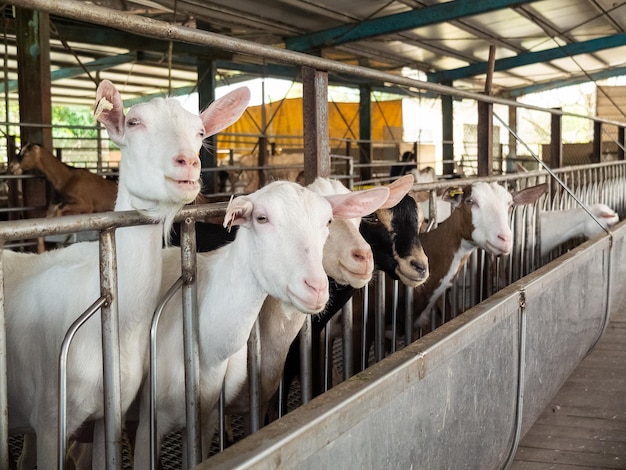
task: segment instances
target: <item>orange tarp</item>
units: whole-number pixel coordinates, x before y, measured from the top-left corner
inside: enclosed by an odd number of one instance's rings
[[[303,122],[302,99],[287,99],[271,103],[265,105],[268,139],[279,147],[295,147],[302,148]],[[358,103],[343,103],[330,102],[328,106],[329,132],[329,137],[332,148],[339,144],[332,139],[344,139],[359,140],[359,124]],[[373,101],[371,106],[372,140],[377,141],[384,141],[386,127],[397,128],[401,129],[403,125],[401,99],[391,101]],[[228,142],[219,143],[220,147],[247,147],[251,150],[262,131],[262,106],[250,106],[240,119],[233,125],[224,130],[224,133],[251,134],[255,136],[243,137],[237,137],[238,145],[233,145],[230,137]]]

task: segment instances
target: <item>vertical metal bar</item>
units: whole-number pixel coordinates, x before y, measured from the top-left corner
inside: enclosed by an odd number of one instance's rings
[[[181,262],[183,283],[182,290],[184,353],[185,359],[185,388],[186,410],[187,458],[186,467],[191,468],[200,463],[202,458],[201,425],[201,420],[199,370],[199,339],[196,270],[196,250],[195,221],[188,217],[181,225]]]
[[[157,456],[158,452],[157,431],[157,415],[156,411],[157,403],[157,382],[156,377],[157,365],[157,334],[160,317],[167,303],[174,295],[177,290],[182,287],[182,275],[168,290],[165,295],[156,308],[151,322],[150,335],[150,362],[149,375],[148,379],[150,384],[150,400],[149,404],[150,412],[150,466],[151,470],[156,470],[158,467]]]
[[[414,288],[409,286],[405,286],[405,345],[411,344],[413,340],[413,310],[414,296]]]
[[[330,364],[332,360],[332,353],[330,350],[330,338],[332,326],[332,322],[328,321],[324,328],[324,334],[323,361],[323,377],[322,390],[325,392],[329,390],[330,386],[331,379]]]
[[[361,351],[361,370],[363,370],[367,367],[368,363],[368,359],[369,353],[367,345],[367,327],[369,312],[369,284],[367,284],[362,288],[363,298],[362,314]],[[378,275],[382,275],[379,271]]]
[[[261,410],[260,402],[261,372],[261,336],[259,319],[257,318],[250,333],[247,345],[247,358],[249,385],[249,402],[250,416],[249,423],[250,427],[249,432],[253,433],[260,429],[263,418],[260,414]]]
[[[307,315],[302,328],[299,333],[300,345],[300,374],[301,396],[302,404],[308,403],[312,398],[312,379],[311,375],[312,365],[312,329],[311,316]]]
[[[328,135],[328,73],[308,67],[302,67],[303,93],[303,126],[304,148],[304,175],[306,184],[312,183],[317,176],[329,177],[331,171]]]
[[[122,465],[121,454],[122,428],[119,335],[119,320],[117,274],[115,235],[114,228],[100,232],[100,260],[101,294],[106,300],[101,309],[102,321],[103,367],[105,435],[105,457],[107,470],[120,469]]]
[[[57,460],[57,464],[58,470],[63,470],[65,467],[65,457],[67,449],[67,360],[71,343],[77,331],[95,312],[102,307],[107,300],[105,297],[100,297],[94,304],[74,321],[66,333],[61,345],[58,362],[58,410],[57,447],[58,451]]]
[[[396,352],[397,328],[398,304],[399,280],[393,280],[392,309],[392,337],[391,352],[394,353]]]
[[[354,374],[353,365],[353,310],[352,302],[348,301],[342,308],[342,312],[343,356],[343,377],[345,381]]]
[[[0,238],[0,321],[0,468],[9,468],[8,423],[8,393],[7,386],[8,382],[7,367],[6,323],[4,283],[4,240]]]
[[[385,274],[381,272],[377,277],[376,282],[376,296],[374,320],[375,322],[375,357],[377,362],[382,360],[384,357],[384,340],[385,318]]]
[[[526,337],[527,323],[526,303],[525,290],[521,289],[519,293],[519,335],[518,340],[519,344],[518,353],[518,368],[517,389],[516,402],[515,425],[513,440],[508,457],[503,468],[508,468],[513,462],[521,436],[522,421],[524,394],[525,380]]]

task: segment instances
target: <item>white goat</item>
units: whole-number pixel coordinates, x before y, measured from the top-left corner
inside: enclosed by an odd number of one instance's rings
[[[286,358],[291,344],[301,329],[306,317],[295,305],[280,300],[269,295],[263,304],[259,317],[261,353],[260,363],[260,391],[261,417],[265,416],[271,399],[277,390],[281,379]],[[363,288],[371,279],[374,268],[374,260],[371,248],[359,232],[360,218],[334,220],[330,226],[329,236],[324,246],[323,263],[326,274],[337,284],[343,286],[349,285],[354,289]],[[240,392],[227,403],[226,414],[244,414],[247,418],[249,411],[249,394],[247,378],[247,343],[238,354],[241,360],[229,362],[227,380],[234,380],[238,383],[245,380]],[[350,194],[349,190],[340,181],[324,178],[318,178],[307,187],[319,195],[342,194]],[[389,185],[390,196],[385,204],[394,204],[404,196],[408,190],[408,186],[401,187]],[[336,291],[331,289],[331,300]]]
[[[136,209],[151,219],[162,223],[120,229],[116,231],[120,351],[121,357],[122,413],[136,396],[144,376],[144,358],[146,354],[150,321],[157,302],[160,284],[162,237],[165,226],[167,231],[177,211],[185,204],[193,201],[199,192],[200,163],[198,153],[204,139],[234,122],[244,110],[249,98],[248,89],[240,89],[217,101],[199,116],[186,112],[177,100],[159,99],[131,107],[125,117],[121,96],[111,81],[102,81],[97,90],[95,117],[106,127],[110,138],[122,149],[118,194],[115,211]],[[37,466],[39,470],[56,469],[57,421],[57,361],[61,342],[70,324],[100,296],[98,243],[79,243],[66,248],[37,255],[4,251],[7,329],[9,424],[11,433],[35,433],[37,440]],[[103,407],[101,334],[99,318],[91,318],[78,332],[71,347],[68,362],[68,435],[73,434],[84,421],[97,420],[96,437],[102,430]],[[95,437],[94,468],[104,466],[103,442]],[[34,468],[33,454],[21,457],[20,468]]]
[[[216,420],[210,417],[219,397],[231,357],[245,345],[267,294],[296,306],[299,311],[313,314],[323,309],[328,299],[328,280],[322,265],[322,252],[333,216],[347,218],[359,217],[373,211],[387,199],[390,190],[383,187],[357,193],[322,197],[295,183],[276,181],[251,194],[233,199],[227,210],[224,226],[239,225],[237,236],[233,242],[211,252],[197,254],[200,354],[200,387],[204,448],[206,454]],[[180,294],[169,302],[163,313],[157,336],[157,432],[158,448],[167,432],[185,428],[183,341],[180,323]],[[135,453],[135,470],[145,468],[149,462],[149,384],[145,384],[140,399],[140,414]],[[178,278],[180,271],[179,249],[164,249],[163,254],[163,293]],[[226,381],[226,397],[230,400],[239,389],[245,376],[237,381],[229,377]]]
[[[590,238],[604,231],[602,227],[608,228],[616,224],[619,220],[618,214],[605,204],[592,204],[589,209],[603,226],[601,226],[594,220],[589,215],[583,208],[576,208],[569,210],[564,210],[542,211],[540,214],[540,232],[541,254],[544,256],[554,249],[572,238],[581,237]]]

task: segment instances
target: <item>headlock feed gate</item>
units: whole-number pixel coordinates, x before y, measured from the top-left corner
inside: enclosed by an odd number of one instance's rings
[[[527,431],[556,391],[601,335],[612,312],[625,301],[617,283],[623,278],[626,233],[622,223],[544,265],[538,253],[538,211],[571,207],[576,203],[543,171],[523,175],[488,178],[518,188],[548,181],[548,194],[535,205],[513,211],[515,246],[512,256],[495,260],[478,251],[449,294],[451,309],[445,315],[445,324],[437,315],[430,320],[434,330],[385,358],[386,351],[377,351],[378,362],[200,464],[195,454],[189,467],[202,468],[420,468],[503,468],[510,462],[520,437]],[[278,49],[115,12],[95,6],[77,11],[75,2],[48,2],[41,0],[21,0],[14,4],[158,37],[226,50],[302,67],[309,104],[306,127],[309,137],[305,150],[305,173],[326,171],[329,157],[324,117],[327,106],[328,73],[349,74],[453,96],[520,107],[525,105],[490,96],[480,96],[459,90]],[[556,171],[583,203],[605,202],[624,216],[626,179],[624,161]],[[0,232],[1,241],[78,230],[102,230],[103,250],[110,258],[112,227],[143,223],[133,214],[67,218],[64,222],[44,220],[3,223]],[[0,466],[7,461],[6,388],[0,394]],[[224,213],[224,205],[184,209],[178,220],[194,221]],[[183,264],[193,271],[194,244],[183,236]],[[198,423],[189,420],[187,427],[188,442],[197,442]],[[385,280],[379,275],[379,284],[371,286],[376,300],[383,295]],[[0,374],[6,378],[5,353],[0,354]],[[121,421],[114,416],[108,426],[121,432]],[[194,300],[188,298],[183,312],[188,315],[193,311]],[[431,191],[448,184],[433,183],[419,187]],[[187,396],[191,409],[197,405],[193,390]],[[115,400],[118,392],[108,389],[106,397]],[[116,277],[103,262],[105,277]],[[194,275],[184,274],[189,289]],[[107,454],[107,462],[112,469],[115,457]],[[193,356],[184,361],[193,370]],[[116,354],[114,345],[104,354]],[[0,346],[5,341],[0,327]],[[560,111],[544,110],[558,116]]]

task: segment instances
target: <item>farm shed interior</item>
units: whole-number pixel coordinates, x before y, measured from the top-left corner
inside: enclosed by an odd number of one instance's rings
[[[623,89],[597,85],[596,121],[561,110],[541,111],[550,131],[548,139],[533,148],[517,142],[515,132],[520,114],[537,106],[523,103],[523,96],[532,92],[623,75],[624,26],[619,4],[556,1],[483,3],[456,0],[450,4],[395,2],[368,11],[368,6],[346,2],[323,5],[304,2],[280,2],[264,5],[262,15],[252,14],[259,7],[253,3],[196,5],[189,2],[127,2],[124,15],[113,1],[103,8],[86,2],[15,2],[5,9],[5,102],[20,101],[19,123],[6,121],[6,158],[15,150],[9,138],[19,126],[19,142],[38,141],[48,148],[56,148],[49,116],[51,104],[93,104],[96,77],[124,84],[123,94],[127,105],[161,94],[185,94],[197,89],[200,103],[210,103],[220,82],[231,85],[253,77],[283,77],[302,82],[302,128],[294,146],[302,155],[301,171],[308,183],[318,174],[340,176],[348,182],[366,184],[389,171],[391,164],[383,159],[386,137],[396,159],[405,146],[424,156],[422,142],[401,142],[387,122],[387,135],[374,135],[381,128],[372,119],[378,107],[373,93],[388,93],[437,103],[441,110],[435,161],[444,176],[454,174],[460,152],[455,140],[454,111],[466,100],[472,101],[478,115],[471,144],[476,146],[473,172],[483,177],[506,172],[519,154],[537,154],[552,168],[563,166],[566,151],[560,125],[571,119],[587,122],[588,141],[574,150],[589,167],[558,174],[584,203],[606,202],[623,215],[623,160],[624,142]],[[532,241],[507,261],[479,254],[473,269],[490,274],[477,291],[465,287],[472,305],[542,265]],[[259,108],[255,131],[228,128],[214,145],[221,150],[239,146],[236,134],[254,134],[243,147],[258,157],[258,167],[268,163],[273,149],[267,140],[289,132],[270,128],[265,112]],[[349,126],[351,138],[332,136],[328,87],[336,85],[358,88],[357,121]],[[550,196],[518,216],[534,222],[539,210],[570,208],[576,205],[552,178],[542,172],[494,179],[522,187],[542,181],[550,181]],[[609,313],[608,291],[619,275],[609,275],[621,262],[613,260],[620,247],[601,245],[603,265],[589,276],[608,281],[598,284],[596,313]],[[44,53],[23,57],[15,43],[16,32],[34,30],[39,34],[28,49],[45,51],[47,24],[51,31],[48,59]],[[47,206],[45,185],[25,179],[22,187],[25,206]],[[219,158],[213,151],[203,155],[206,186],[214,192],[239,190],[234,179],[224,189],[210,184]],[[493,146],[493,133],[496,126],[510,127],[508,139]],[[534,235],[533,223],[520,224],[520,237],[526,245]],[[502,461],[502,449],[481,457],[485,462]],[[571,357],[574,364],[592,343],[590,339]],[[297,455],[304,445],[299,441],[282,449]],[[525,424],[545,400],[536,397]],[[312,457],[308,464],[314,466],[333,452]],[[517,319],[508,312],[496,320],[514,323]],[[592,317],[593,328],[601,330],[605,320]],[[532,396],[539,397],[555,392],[553,386]],[[259,184],[268,175],[258,171]],[[520,287],[506,291],[515,297]],[[436,449],[424,452],[437,458]],[[516,356],[514,350],[500,357]],[[419,160],[420,167],[431,161]]]

